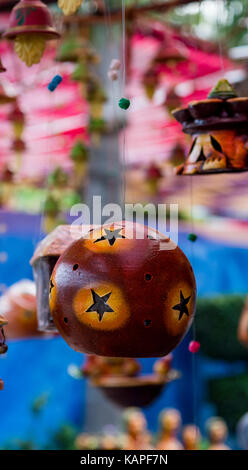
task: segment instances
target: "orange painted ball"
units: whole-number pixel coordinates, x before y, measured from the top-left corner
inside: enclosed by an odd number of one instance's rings
[[[185,335],[194,318],[196,297],[196,286],[192,267],[183,252],[170,240],[155,230],[142,225],[125,222],[120,222],[113,225],[106,225],[90,231],[87,238],[82,238],[72,243],[59,259],[51,276],[50,293],[50,307],[56,327],[69,345],[77,351],[112,357],[155,357],[167,355],[175,348]]]

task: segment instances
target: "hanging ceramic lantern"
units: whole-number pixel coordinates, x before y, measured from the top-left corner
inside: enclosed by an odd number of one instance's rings
[[[8,326],[6,330],[6,335],[7,339],[16,339],[33,337],[39,335],[38,329],[37,318],[36,305],[35,286],[33,282],[29,280],[22,280],[12,285],[0,298],[0,315],[4,316],[8,322]]]
[[[34,278],[36,286],[36,299],[37,303],[38,325],[39,330],[44,332],[57,331],[50,312],[49,303],[50,278],[54,267],[59,257],[74,240],[83,236],[84,231],[86,233],[89,229],[87,226],[83,232],[81,226],[74,226],[73,228],[69,225],[62,225],[55,228],[55,230],[47,235],[38,245],[30,262],[32,266]]]
[[[41,0],[20,0],[16,6],[12,10],[10,15],[9,26],[3,35],[6,39],[14,40],[15,44],[15,51],[19,58],[29,67],[40,62],[45,50],[46,41],[56,39],[61,36],[60,35],[53,26],[52,17],[47,6]]]
[[[77,12],[77,11],[80,7],[83,1],[84,0],[58,0],[58,4],[59,8],[61,8],[65,16],[68,16],[73,14]]]
[[[92,230],[90,238],[77,240],[61,255],[52,273],[50,289],[50,309],[56,326],[68,344],[77,351],[112,357],[154,357],[166,355],[176,347],[183,337],[192,323],[195,311],[196,289],[194,275],[190,264],[183,252],[169,239],[156,231],[142,225],[125,222],[119,222]]]
[[[186,108],[179,108],[173,111],[174,117],[182,124],[184,132],[193,135],[193,141],[185,162],[177,168],[177,174],[197,174],[214,173],[231,172],[248,170],[248,97],[243,97],[239,98],[234,90],[228,82],[224,79],[219,81],[215,88],[209,94],[208,99],[204,100],[191,102]]]

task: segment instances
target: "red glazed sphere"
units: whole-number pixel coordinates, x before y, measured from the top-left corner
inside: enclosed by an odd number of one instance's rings
[[[196,341],[191,341],[188,348],[190,352],[194,354],[198,352],[200,348],[200,343]]]
[[[52,274],[50,289],[50,307],[56,327],[69,345],[77,351],[112,357],[154,357],[166,355],[173,350],[182,339],[193,321],[195,309],[196,291],[195,279],[191,265],[182,251],[172,242],[158,232],[138,224],[119,222],[114,225],[107,225],[91,231],[91,238],[87,239],[82,238],[72,243],[59,259]],[[133,238],[131,232],[134,228]]]
[[[10,15],[9,24],[8,28],[2,36],[10,39],[14,39],[18,34],[37,33],[46,34],[47,39],[55,39],[60,36],[54,28],[53,26],[52,17],[48,8],[42,1],[38,0],[20,0],[17,4],[12,10]]]

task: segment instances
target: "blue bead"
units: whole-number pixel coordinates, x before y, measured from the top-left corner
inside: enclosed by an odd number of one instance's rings
[[[53,92],[62,81],[62,77],[60,75],[56,75],[48,85],[48,87],[49,91]]]

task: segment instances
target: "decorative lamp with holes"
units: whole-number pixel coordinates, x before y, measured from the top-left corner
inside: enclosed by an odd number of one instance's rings
[[[177,168],[177,174],[200,174],[244,171],[248,171],[248,97],[238,97],[235,91],[226,79],[222,79],[217,83],[216,87],[212,89],[206,100],[192,102],[185,108],[179,108],[173,111],[174,118],[182,124],[184,132],[193,135],[193,141],[185,162]]]
[[[193,271],[188,259],[175,243],[155,230],[142,225],[129,222],[121,222],[92,229],[87,238],[81,238],[70,245],[59,258],[52,272],[50,295],[50,308],[56,327],[69,345],[76,351],[112,357],[155,357],[167,355],[178,345],[192,323],[195,311],[196,287]]]
[[[39,0],[20,0],[10,13],[9,26],[3,35],[3,37],[10,40],[14,40],[15,46],[14,44],[15,51],[19,58],[29,67],[40,62],[45,50],[46,41],[56,39],[60,37],[60,35],[53,26],[52,17],[46,4]]]
[[[44,332],[57,331],[50,312],[49,303],[49,290],[54,286],[50,282],[50,278],[54,267],[60,256],[71,243],[82,236],[89,231],[89,227],[82,228],[82,226],[61,225],[57,227],[42,240],[38,245],[30,262],[32,266],[34,278],[36,286],[37,316],[38,314],[38,329]]]

